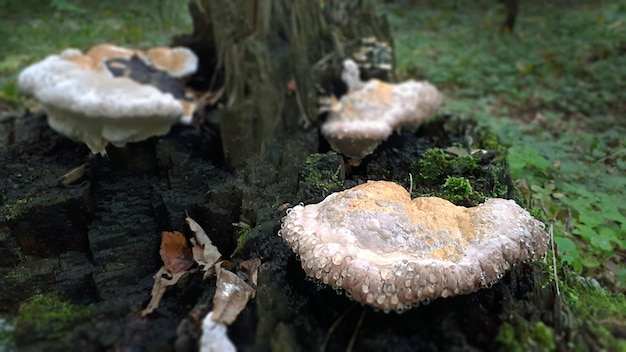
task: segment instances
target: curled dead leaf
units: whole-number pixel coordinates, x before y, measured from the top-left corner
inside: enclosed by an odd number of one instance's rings
[[[193,259],[201,266],[201,270],[205,272],[203,278],[205,279],[215,273],[213,266],[221,257],[221,254],[218,249],[214,246],[206,233],[198,223],[187,215],[186,220],[191,230],[194,232],[194,238],[191,238]]]
[[[243,269],[243,273],[247,276],[249,280],[255,287],[257,286],[258,270],[258,269],[261,264],[261,260],[258,258],[252,258],[254,259],[249,259],[244,261],[240,263],[241,268]]]
[[[151,296],[151,300],[147,306],[142,310],[141,314],[142,318],[151,313],[158,308],[161,299],[166,291],[168,286],[175,285],[185,273],[186,271],[181,272],[174,274],[170,273],[164,265],[153,277],[155,281],[152,289]]]
[[[248,302],[255,294],[255,290],[243,280],[234,273],[220,267],[216,265],[217,275],[217,289],[213,301],[214,305],[212,319],[216,322],[230,325],[235,321],[240,312],[244,309]]]
[[[160,250],[160,254],[166,269],[173,274],[188,270],[194,263],[192,252],[183,234],[177,231],[172,232],[162,231],[162,238]]]

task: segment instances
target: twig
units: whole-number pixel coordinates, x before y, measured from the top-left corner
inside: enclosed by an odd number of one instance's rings
[[[556,260],[555,247],[554,243],[553,230],[553,225],[554,224],[550,223],[549,228],[549,232],[551,243],[553,266],[553,273],[556,285],[556,290],[557,296],[560,296],[559,281],[558,274],[556,266],[557,265]]]
[[[409,173],[410,186],[409,191],[409,196],[411,197],[413,185],[413,180],[412,173]]]
[[[330,327],[320,347],[320,352],[325,352],[330,339],[330,337],[341,321],[344,319],[348,312],[352,310],[357,304],[356,302],[355,302],[340,315],[333,323]]]
[[[351,338],[348,345],[346,349],[346,352],[351,352],[356,340],[358,333],[363,322],[366,311],[367,310],[363,309]]]
[[[297,104],[301,114],[301,117],[303,117],[303,126],[305,129],[311,126],[311,121],[308,116],[305,109],[304,108],[300,95],[300,91],[298,88],[297,82],[294,75],[292,75],[292,79],[295,83],[295,95]]]

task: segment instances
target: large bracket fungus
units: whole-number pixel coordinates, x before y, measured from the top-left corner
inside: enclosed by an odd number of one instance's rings
[[[544,256],[548,250],[549,236],[544,230],[544,225],[511,200],[492,198],[473,208],[464,208],[437,197],[424,197],[411,200],[408,192],[397,184],[385,181],[371,181],[344,191],[331,194],[319,204],[292,207],[282,221],[282,228],[279,234],[297,255],[306,274],[328,285],[344,290],[357,301],[386,311],[407,309],[423,301],[473,292],[494,282],[503,276],[512,264]]]
[[[127,143],[141,141],[153,136],[159,136],[168,133],[172,125],[179,122],[190,122],[195,104],[185,96],[184,88],[169,90],[163,85],[177,85],[162,82],[177,82],[173,79],[195,70],[197,59],[189,49],[175,49],[155,48],[145,53],[107,44],[94,46],[86,55],[76,49],[67,49],[59,55],[53,55],[26,68],[18,78],[19,88],[34,97],[44,108],[48,114],[48,123],[52,129],[72,139],[85,142],[92,152],[103,154],[108,143],[121,147]],[[136,80],[133,67],[143,67],[143,81]],[[121,73],[116,75],[116,66]],[[181,94],[174,94],[178,90],[182,90]],[[163,79],[166,75],[169,81]]]
[[[442,96],[434,86],[427,82],[419,82],[411,80],[397,84],[393,84],[374,79],[365,82],[361,81],[359,69],[355,62],[349,59],[344,61],[343,65],[342,80],[348,85],[348,91],[339,101],[332,100],[330,106],[323,109],[330,112],[327,121],[321,126],[321,131],[334,150],[354,159],[357,165],[362,158],[372,153],[378,145],[389,137],[394,130],[406,126],[417,125],[432,117],[441,104]]]

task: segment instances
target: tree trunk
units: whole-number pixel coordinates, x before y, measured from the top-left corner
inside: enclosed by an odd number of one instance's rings
[[[390,30],[385,20],[376,15],[372,7],[363,5],[360,1],[327,1],[322,9],[319,2],[307,0],[283,0],[271,1],[249,0],[207,0],[188,3],[194,26],[194,35],[177,38],[173,43],[188,46],[198,53],[203,66],[200,70],[213,85],[213,90],[223,84],[226,103],[217,111],[225,159],[228,165],[234,168],[242,168],[249,156],[257,156],[265,152],[272,141],[315,124],[317,117],[317,99],[316,84],[324,85],[323,80],[331,75],[335,76],[340,62],[356,50],[361,37],[375,36],[390,43]]]
[[[500,0],[500,2],[504,4],[506,12],[506,17],[501,27],[501,31],[504,33],[512,33],[514,29],[519,7],[519,0]]]

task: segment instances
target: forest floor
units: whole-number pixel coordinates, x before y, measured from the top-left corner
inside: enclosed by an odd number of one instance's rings
[[[500,33],[499,28],[504,17],[503,9],[492,1],[478,1],[463,7],[456,1],[406,1],[384,6],[394,32],[396,57],[399,79],[427,79],[446,93],[444,110],[457,115],[472,117],[492,128],[508,147],[509,168],[533,214],[552,225],[559,263],[557,275],[579,274],[576,282],[564,282],[563,294],[580,318],[614,323],[625,320],[626,264],[626,132],[626,71],[623,66],[626,59],[626,6],[607,1],[555,2],[548,4],[533,1],[522,3],[517,23],[512,33]],[[172,1],[129,2],[55,1],[45,6],[28,0],[6,2],[0,6],[0,36],[6,39],[0,59],[0,112],[34,107],[35,103],[18,92],[15,79],[22,67],[67,47],[87,48],[95,43],[106,42],[139,47],[167,44],[172,35],[190,31],[191,25],[186,9]]]

